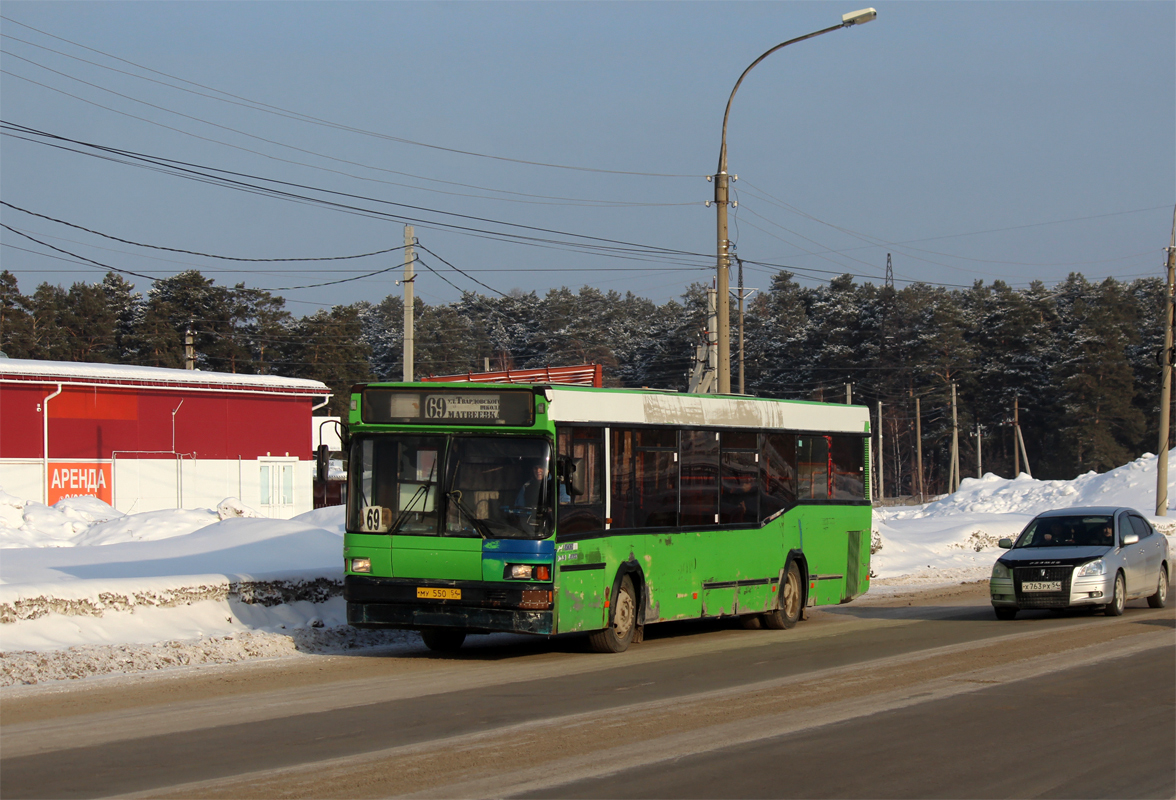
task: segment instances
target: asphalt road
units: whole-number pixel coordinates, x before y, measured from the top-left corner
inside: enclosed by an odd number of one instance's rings
[[[1176,796],[1175,613],[1134,604],[1121,619],[1024,613],[1013,623],[994,620],[981,590],[974,588],[820,611],[791,631],[746,631],[718,622],[653,626],[644,643],[615,656],[589,654],[577,637],[477,639],[454,660],[424,652],[284,659],[273,662],[0,693],[0,797],[105,797],[110,796],[270,797],[467,796],[669,797],[851,796],[1168,797]]]

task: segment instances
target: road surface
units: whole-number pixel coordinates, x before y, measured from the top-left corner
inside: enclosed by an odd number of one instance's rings
[[[588,654],[582,638],[473,637],[457,658],[439,658],[423,650],[303,658],[0,691],[0,796],[6,798],[134,795],[156,797],[766,797],[1171,797],[1176,795],[1176,612],[1134,602],[1122,618],[1025,612],[1011,623],[994,620],[981,584],[814,611],[792,631],[746,631],[723,621],[650,626],[645,642],[620,655]]]

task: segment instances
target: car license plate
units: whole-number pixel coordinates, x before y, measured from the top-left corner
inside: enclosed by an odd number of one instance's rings
[[[461,600],[461,590],[454,588],[418,587],[416,591],[417,599]]]
[[[1062,581],[1037,581],[1035,582],[1023,582],[1021,587],[1023,592],[1058,592],[1062,590]]]

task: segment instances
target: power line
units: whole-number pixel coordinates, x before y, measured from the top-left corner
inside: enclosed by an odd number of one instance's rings
[[[40,218],[125,244],[151,249],[197,256],[214,259],[242,262],[319,262],[348,260],[384,254],[405,249],[404,245],[360,254],[328,257],[270,258],[248,258],[218,255],[183,249],[147,244],[122,238],[87,228],[83,226],[35,212],[0,200],[0,205]]]
[[[595,173],[644,177],[681,178],[697,179],[705,176],[686,174],[671,174],[625,171],[548,163],[500,156],[453,148],[398,137],[344,125],[246,98],[171,75],[49,33],[0,14],[0,18],[49,37],[116,60],[146,71],[218,93],[249,104],[256,109],[307,122],[389,141],[451,153],[506,162],[557,169]],[[191,91],[172,86],[182,91]],[[225,102],[222,98],[210,97]]]

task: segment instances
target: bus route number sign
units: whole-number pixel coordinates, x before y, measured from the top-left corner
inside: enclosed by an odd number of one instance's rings
[[[475,394],[463,395],[452,394],[448,395],[426,395],[424,404],[425,418],[440,420],[501,420],[500,405],[500,396],[496,394]]]

